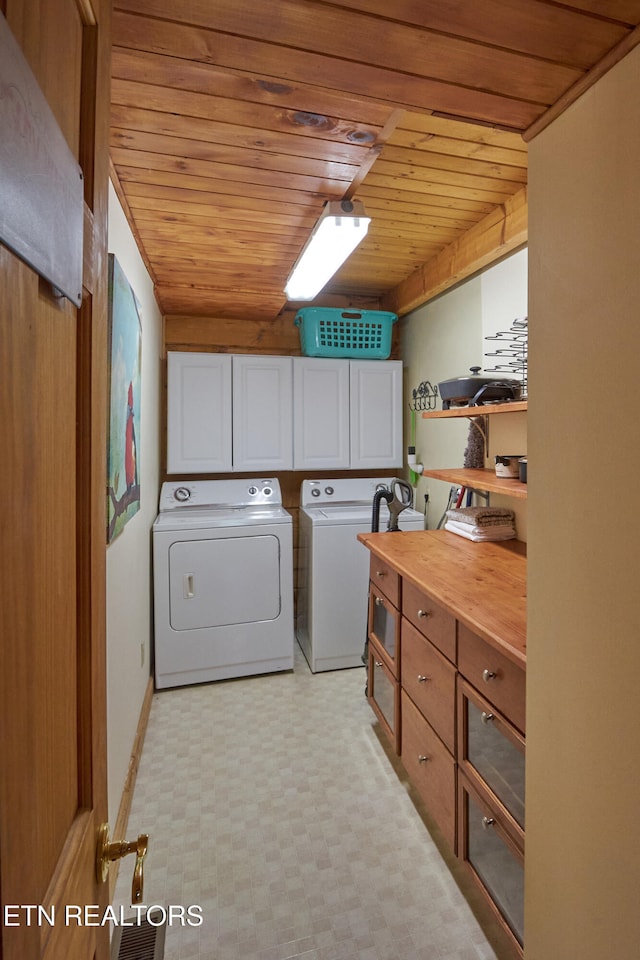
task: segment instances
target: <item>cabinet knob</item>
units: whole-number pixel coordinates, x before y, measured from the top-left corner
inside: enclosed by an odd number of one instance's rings
[[[377,668],[381,668],[383,665],[384,664],[380,661],[375,661],[375,665]]]
[[[418,755],[418,759],[419,763],[424,763],[430,760],[430,757],[425,755]]]
[[[386,574],[386,572],[382,570],[378,570],[377,569],[376,574],[378,577],[384,577]]]
[[[488,713],[483,711],[481,715],[481,719],[484,724],[488,724],[489,723],[495,719],[494,715],[492,713]]]
[[[487,830],[488,829],[495,824],[495,818],[483,816],[482,821],[482,825],[483,829]]]
[[[488,682],[496,678],[497,674],[489,669],[485,669],[482,674],[484,682]]]
[[[380,597],[376,597],[375,600],[376,605],[378,605],[379,606],[384,604],[384,602],[382,598]]]
[[[417,615],[419,619],[425,618],[430,616],[430,612],[422,609],[419,609]]]
[[[417,678],[417,679],[419,683],[423,683],[429,680],[430,679],[428,676],[419,674]]]

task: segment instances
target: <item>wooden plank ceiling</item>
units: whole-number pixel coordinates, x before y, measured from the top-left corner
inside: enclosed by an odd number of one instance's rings
[[[271,320],[287,305],[282,288],[326,200],[348,198],[362,200],[372,221],[368,237],[318,298],[321,303],[383,304],[404,312],[420,301],[427,271],[475,229],[515,207],[526,210],[527,134],[607,66],[637,42],[640,0],[581,0],[571,3],[531,0],[344,0],[335,2],[320,0],[114,0],[111,157],[117,186],[155,284],[160,307],[166,315]],[[526,228],[514,231],[513,247],[526,237]]]

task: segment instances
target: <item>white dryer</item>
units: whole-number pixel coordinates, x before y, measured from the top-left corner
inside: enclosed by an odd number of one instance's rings
[[[155,687],[162,688],[293,669],[293,564],[291,515],[283,509],[278,479],[184,480],[162,484],[159,513],[153,528],[155,640]]]
[[[370,553],[357,539],[357,533],[371,531],[374,493],[381,486],[388,486],[390,477],[305,480],[301,486],[299,530],[296,630],[297,640],[313,672],[361,666],[367,627],[369,566]],[[423,514],[408,507],[399,516],[400,530],[424,529]],[[387,529],[388,506],[382,502],[380,516],[380,531]]]

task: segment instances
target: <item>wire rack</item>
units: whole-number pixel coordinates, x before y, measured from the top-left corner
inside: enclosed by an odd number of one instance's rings
[[[485,367],[485,372],[507,374],[512,378],[520,381],[522,385],[522,399],[526,399],[527,395],[528,373],[528,317],[514,319],[510,329],[485,338],[488,341],[498,341],[499,345],[495,351],[485,353],[485,357],[495,357],[500,359],[494,367]]]

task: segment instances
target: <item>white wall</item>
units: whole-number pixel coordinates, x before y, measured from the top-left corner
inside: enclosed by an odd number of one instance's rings
[[[530,483],[527,702],[527,823],[525,941],[527,959],[636,960],[640,950],[640,835],[639,710],[640,646],[640,514],[633,501],[633,478],[640,474],[638,387],[640,276],[640,48],[636,48],[529,144],[530,379],[529,422]]]
[[[491,366],[497,361],[484,355],[488,347],[484,337],[510,327],[514,318],[527,315],[527,251],[520,251],[484,273],[463,283],[405,317],[401,322],[401,350],[405,365],[405,437],[411,436],[409,405],[412,392],[425,379],[435,386],[439,381],[467,374],[471,366]],[[424,420],[416,413],[416,450],[419,461],[431,470],[463,466],[470,425],[468,420]],[[489,455],[526,453],[526,415],[514,414],[506,418],[493,416],[490,426]],[[423,510],[425,492],[429,494],[428,527],[436,528],[446,506],[449,493],[449,484],[423,477],[418,480],[416,488],[416,507]],[[526,511],[524,503],[492,496],[492,503],[515,508],[518,536],[526,540]]]
[[[142,351],[141,423],[138,437],[141,496],[141,508],[107,549],[107,641],[108,795],[110,824],[114,826],[126,777],[141,708],[150,673],[151,633],[151,527],[157,513],[160,466],[159,457],[160,359],[162,340],[162,320],[153,293],[153,286],[136,246],[116,194],[110,184],[109,203],[109,251],[115,254],[141,305]]]

